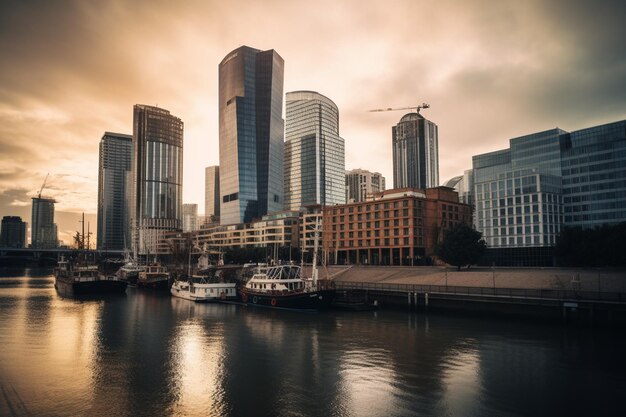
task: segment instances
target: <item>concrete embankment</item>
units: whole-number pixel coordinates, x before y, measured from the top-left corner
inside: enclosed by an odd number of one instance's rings
[[[435,309],[446,310],[461,310],[494,314],[557,319],[569,322],[626,324],[626,270],[608,269],[521,268],[478,268],[458,271],[454,268],[428,267],[331,266],[320,271],[320,277],[332,279],[340,291],[365,291],[369,300],[376,299],[381,306],[389,306],[419,310]]]

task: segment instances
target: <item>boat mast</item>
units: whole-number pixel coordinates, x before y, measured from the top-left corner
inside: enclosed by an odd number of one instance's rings
[[[317,261],[317,255],[319,243],[318,241],[319,237],[319,231],[318,227],[319,225],[318,220],[317,218],[315,223],[314,242],[314,250],[313,257],[312,274],[313,286],[316,287],[317,285],[318,278]]]

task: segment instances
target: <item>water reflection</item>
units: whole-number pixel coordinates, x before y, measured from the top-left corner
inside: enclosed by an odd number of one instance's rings
[[[0,279],[0,415],[121,415],[318,416],[505,415],[614,414],[617,400],[625,390],[624,335],[547,326],[384,311],[373,313],[328,313],[312,314],[249,308],[232,305],[197,304],[160,294],[129,289],[126,296],[87,300],[62,299],[55,293],[52,276],[23,275]]]

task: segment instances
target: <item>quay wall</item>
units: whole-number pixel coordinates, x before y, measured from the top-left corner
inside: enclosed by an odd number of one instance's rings
[[[357,291],[365,294],[370,303],[375,300],[381,308],[406,309],[416,311],[444,311],[537,319],[581,324],[626,326],[626,271],[610,269],[593,270],[553,268],[480,268],[460,271],[435,267],[370,267],[354,266],[341,268],[335,267],[329,268],[319,275],[333,280],[339,291]]]

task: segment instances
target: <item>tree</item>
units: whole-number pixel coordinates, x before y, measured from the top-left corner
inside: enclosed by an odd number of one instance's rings
[[[462,266],[476,264],[486,249],[486,244],[482,237],[482,233],[475,230],[470,226],[465,223],[460,223],[445,232],[443,241],[438,244],[436,250],[436,254],[444,261],[449,264],[456,266],[459,271]]]

